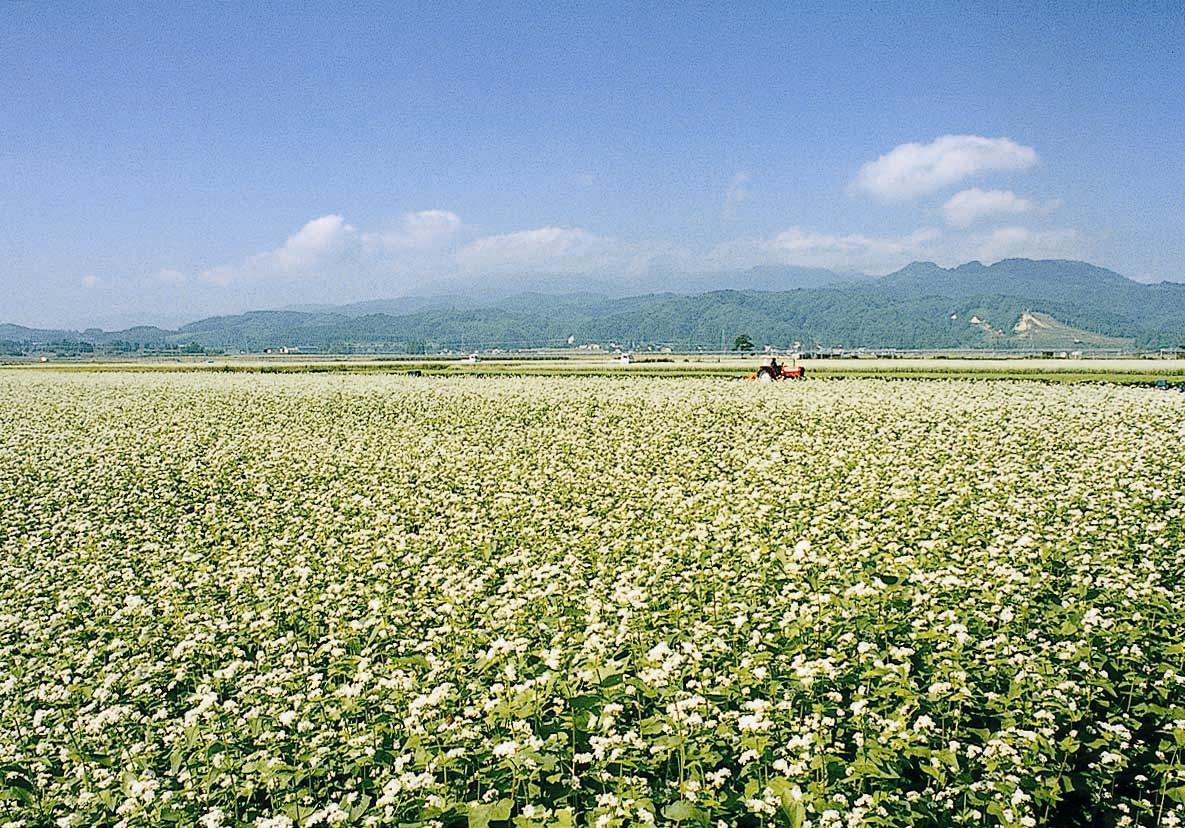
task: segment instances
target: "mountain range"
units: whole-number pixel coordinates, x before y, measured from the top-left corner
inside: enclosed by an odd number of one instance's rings
[[[766,267],[735,273],[682,276],[664,291],[635,295],[601,292],[527,293],[482,298],[465,294],[407,297],[334,306],[303,306],[205,318],[172,330],[148,326],[113,331],[40,330],[0,323],[0,351],[7,353],[154,350],[260,351],[290,347],[309,352],[438,352],[598,344],[626,348],[720,349],[743,333],[759,346],[884,349],[1149,349],[1185,347],[1185,283],[1142,284],[1105,269],[1078,261],[1007,259],[988,266],[974,261],[951,269],[920,261],[883,277],[862,277],[811,268]]]

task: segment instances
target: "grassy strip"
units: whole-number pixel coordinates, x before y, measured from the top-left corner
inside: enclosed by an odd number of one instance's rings
[[[197,363],[158,363],[150,362],[45,364],[31,363],[0,365],[0,370],[32,370],[68,373],[113,372],[188,372],[283,374],[343,373],[348,374],[402,374],[419,371],[424,376],[579,376],[618,377],[628,376],[674,378],[687,377],[742,378],[752,370],[748,365],[691,362],[640,364],[625,366],[564,360],[486,362],[475,364],[439,361],[390,360],[379,362],[358,362],[352,361],[287,363],[236,362],[211,364]],[[838,366],[814,367],[808,361],[806,365],[809,378],[839,378],[1028,380],[1057,383],[1106,383],[1128,385],[1153,385],[1161,378],[1176,386],[1185,385],[1185,370],[1129,370],[1079,368],[1063,369],[1023,363],[1004,370],[996,366],[981,369],[967,366],[940,368],[904,365],[888,367]]]

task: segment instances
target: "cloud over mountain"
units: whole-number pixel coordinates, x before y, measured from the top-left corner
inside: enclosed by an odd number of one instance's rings
[[[616,246],[611,239],[593,234],[583,229],[549,226],[539,228],[477,238],[460,249],[457,254],[457,261],[464,268],[471,271],[516,269],[523,270],[546,270],[556,272],[586,272],[606,266],[615,258]]]
[[[941,232],[933,228],[921,228],[909,234],[898,236],[880,236],[855,233],[841,235],[817,232],[797,227],[792,227],[777,234],[766,242],[767,247],[780,263],[804,266],[833,267],[844,269],[866,269],[872,271],[883,271],[913,259],[923,257],[927,248],[941,237]]]
[[[1060,202],[1056,200],[1040,203],[1018,196],[1010,190],[993,190],[987,191],[977,188],[972,188],[955,193],[943,206],[943,214],[947,224],[955,227],[966,228],[979,221],[993,217],[1033,213],[1048,214],[1059,206]]]
[[[199,277],[203,282],[220,286],[246,281],[324,275],[346,265],[366,271],[379,269],[397,271],[400,258],[422,262],[423,257],[440,254],[451,243],[462,226],[461,218],[449,210],[434,209],[403,213],[387,229],[373,232],[361,232],[338,214],[330,214],[310,220],[279,247],[252,255],[239,262],[220,265],[205,270]],[[184,276],[176,271],[161,271],[171,276],[158,280],[176,285],[184,281]]]
[[[1036,150],[1005,137],[994,138],[972,135],[944,135],[928,143],[907,143],[899,145],[875,160],[862,165],[854,182],[856,188],[884,201],[908,200],[937,191],[945,187],[989,171],[1006,171],[1027,169],[1039,163]]]
[[[1080,255],[1080,237],[1076,230],[1069,229],[1034,230],[1021,226],[1008,226],[998,228],[976,239],[975,253],[977,258],[989,262],[1018,257],[1039,258],[1069,258]]]
[[[377,245],[389,251],[427,251],[439,249],[447,245],[456,235],[463,225],[460,217],[452,211],[439,209],[405,213],[399,218],[394,227],[384,231],[364,234],[363,239],[368,243]]]
[[[1020,197],[1010,190],[993,190],[987,191],[977,188],[972,188],[955,193],[943,206],[943,214],[947,225],[965,228],[986,217],[1003,214],[1020,214],[1030,212],[1035,209],[1034,202]]]

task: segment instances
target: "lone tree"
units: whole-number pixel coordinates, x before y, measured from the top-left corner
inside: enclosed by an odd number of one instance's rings
[[[755,350],[752,340],[748,334],[738,334],[734,340],[733,347],[734,351],[747,352],[751,352]]]

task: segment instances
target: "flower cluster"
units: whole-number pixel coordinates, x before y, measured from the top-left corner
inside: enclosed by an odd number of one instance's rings
[[[818,828],[876,825],[1180,824],[1185,814],[1185,399],[1136,389],[1009,382],[850,380],[764,386],[701,379],[421,378],[333,375],[95,374],[0,372],[0,826],[179,825],[248,828],[360,825],[481,826],[770,825]]]

